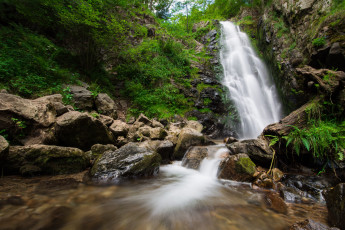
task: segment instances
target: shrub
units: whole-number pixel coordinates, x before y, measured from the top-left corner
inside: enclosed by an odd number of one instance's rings
[[[319,37],[317,38],[312,41],[312,45],[315,47],[320,48],[318,47],[323,47],[325,45],[326,41],[324,37]]]

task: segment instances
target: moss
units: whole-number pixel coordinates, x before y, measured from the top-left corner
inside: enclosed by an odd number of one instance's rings
[[[136,175],[147,175],[152,174],[154,170],[160,166],[161,158],[161,156],[157,153],[153,153],[155,154],[145,155],[144,155],[143,159],[138,162],[133,166],[129,172],[129,174]]]
[[[254,174],[256,165],[255,165],[249,157],[243,157],[245,158],[240,158],[236,163],[236,171],[240,173],[245,173],[249,175],[253,175]]]

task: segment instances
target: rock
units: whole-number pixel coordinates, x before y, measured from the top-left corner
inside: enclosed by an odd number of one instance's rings
[[[339,228],[331,228],[327,226],[320,223],[313,221],[315,220],[310,219],[306,219],[306,220],[298,222],[297,222],[291,226],[290,226],[289,230],[336,230]]]
[[[224,139],[224,143],[226,144],[230,144],[236,142],[240,141],[239,140],[233,137],[228,137]]]
[[[240,181],[251,181],[253,180],[253,176],[256,170],[255,165],[251,160],[247,154],[241,153],[243,154],[240,154],[232,155],[228,157],[221,161],[220,166],[219,164],[218,176],[220,179],[224,179]]]
[[[56,116],[59,116],[69,111],[67,106],[64,105],[62,99],[63,98],[61,94],[53,94],[55,95],[50,95],[35,99],[35,101],[45,103],[43,104],[47,104],[51,103],[54,108],[56,112]]]
[[[170,162],[172,159],[174,148],[174,146],[172,142],[166,140],[164,141],[155,140],[151,141],[150,140],[148,141],[140,142],[139,147],[143,147],[156,152],[160,155],[162,159],[162,163],[170,163]]]
[[[113,119],[117,119],[117,112],[116,110],[117,108],[115,103],[108,95],[104,93],[99,93],[101,94],[98,94],[95,100],[95,104],[98,112],[101,114],[109,116],[113,118]]]
[[[114,151],[108,151],[103,154],[95,163],[91,170],[91,175],[93,179],[99,182],[116,182],[123,178],[131,178],[136,177],[151,176],[157,173],[159,169],[161,158],[159,154],[153,151],[143,147],[139,147],[139,143],[129,143]]]
[[[4,162],[8,155],[9,151],[9,144],[6,139],[2,136],[0,134],[0,164],[1,166],[3,162]]]
[[[10,93],[5,89],[2,89],[1,88],[0,93],[6,94]]]
[[[182,166],[189,168],[196,169],[198,169],[200,165],[202,160],[208,156],[208,151],[207,147],[199,146],[194,146],[190,147],[184,156],[182,160]]]
[[[282,198],[280,197],[278,193],[271,192],[267,192],[265,195],[264,200],[268,208],[269,208],[277,212],[278,213],[285,214],[285,216],[288,212],[288,208],[286,204]]]
[[[92,161],[95,160],[101,155],[105,152],[111,150],[109,151],[114,151],[118,149],[117,147],[111,144],[104,145],[98,144],[96,144],[91,147],[91,159]]]
[[[55,121],[56,112],[53,106],[50,102],[39,100],[32,100],[24,99],[18,96],[7,94],[0,93],[0,130],[6,129],[7,130],[14,128],[15,124],[12,120],[12,118],[15,118],[26,123],[26,126],[33,125],[43,127],[47,127],[53,124]]]
[[[140,137],[144,136],[146,137],[150,137],[150,133],[152,128],[150,126],[144,125],[144,126],[139,128],[138,131],[138,133]]]
[[[345,183],[341,183],[336,186],[325,193],[325,197],[327,205],[328,212],[329,214],[328,219],[332,226],[334,226],[338,227],[342,230],[344,230],[345,228]]]
[[[120,147],[128,143],[130,141],[128,139],[122,136],[118,136],[120,137],[117,137],[116,142],[117,147]]]
[[[326,63],[329,69],[330,68],[337,69],[341,71],[345,71],[345,58],[343,54],[343,51],[339,43],[340,42],[336,42],[334,43],[333,43],[330,50],[326,60]]]
[[[170,123],[168,126],[168,136],[164,139],[171,141],[175,146],[177,143],[179,134],[180,134],[182,129],[180,127],[178,124]]]
[[[56,127],[56,131],[59,145],[79,148],[85,151],[90,149],[92,145],[97,144],[107,144],[116,143],[112,135],[105,125],[100,121],[92,117],[85,113],[81,113],[76,111],[71,111],[57,118]]]
[[[152,124],[151,120],[146,117],[145,115],[141,114],[140,114],[136,121],[137,122],[141,122],[145,124],[146,125],[151,126]]]
[[[122,136],[126,136],[129,130],[129,125],[128,125],[124,122],[120,120],[115,120],[110,127],[110,131],[112,132],[115,137]]]
[[[164,140],[164,139],[168,134],[166,130],[160,127],[156,127],[158,128],[151,128],[149,132],[149,137],[153,140]]]
[[[253,162],[257,164],[262,166],[269,167],[271,163],[273,155],[273,153],[266,141],[261,139],[251,139],[249,140],[245,140],[228,144],[226,145],[229,150],[230,150],[230,154],[235,154],[244,153],[248,155]]]
[[[114,120],[114,119],[108,116],[107,116],[100,114],[98,119],[106,126],[109,127],[113,124]]]
[[[174,159],[182,159],[187,149],[192,146],[201,145],[205,145],[206,143],[206,139],[204,135],[199,132],[193,129],[189,128],[183,128],[180,134],[179,135],[176,146],[174,152]]]
[[[203,128],[203,125],[201,124],[197,121],[189,120],[191,121],[187,121],[185,128],[190,128],[195,130],[199,132],[202,132]]]
[[[278,182],[284,177],[284,173],[280,170],[277,168],[273,168],[272,171],[272,177],[274,182]]]
[[[164,128],[164,125],[158,121],[157,122],[154,118],[152,121],[152,127],[155,128]]]
[[[32,131],[27,133],[29,134],[27,135],[22,139],[20,141],[21,144],[26,145],[42,144],[45,145],[56,145],[57,143],[56,135],[54,126],[53,126],[49,128],[39,128],[31,130]]]
[[[94,106],[94,99],[91,92],[84,87],[75,85],[69,85],[70,92],[73,98],[73,100],[72,101],[75,106],[80,109],[89,111],[93,110]]]
[[[7,162],[4,169],[6,174],[13,174],[32,175],[37,173],[48,174],[63,174],[74,173],[79,172],[85,169],[89,164],[89,159],[82,150],[75,148],[57,146],[39,145],[33,145],[29,146],[11,146],[9,152]]]

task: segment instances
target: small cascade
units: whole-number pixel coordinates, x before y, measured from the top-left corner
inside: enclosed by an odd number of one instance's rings
[[[161,167],[161,173],[170,178],[175,178],[172,182],[161,187],[148,196],[155,198],[150,200],[147,203],[152,211],[152,215],[163,215],[180,210],[185,210],[186,208],[190,208],[198,204],[207,198],[218,197],[220,196],[219,190],[222,186],[217,178],[218,167],[222,159],[220,157],[224,152],[228,152],[227,148],[220,146],[215,152],[210,151],[209,156],[201,161],[199,170],[190,169],[181,166],[181,162],[175,162],[174,164]]]
[[[237,109],[240,119],[240,126],[237,130],[241,138],[245,139],[256,138],[267,125],[278,121],[281,117],[281,104],[274,84],[271,77],[264,64],[255,53],[252,47],[249,39],[247,35],[240,31],[239,27],[228,21],[221,22],[222,27],[220,59],[224,72],[223,85],[229,89],[230,97]]]

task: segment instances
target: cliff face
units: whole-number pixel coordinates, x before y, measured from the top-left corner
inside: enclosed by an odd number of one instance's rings
[[[310,81],[301,75],[295,68],[307,65],[317,69],[325,69],[343,71],[345,70],[345,16],[344,3],[339,3],[329,0],[274,0],[258,11],[251,9],[243,9],[241,13],[236,19],[242,26],[247,31],[256,39],[257,44],[273,73],[277,84],[281,91],[287,110],[290,111],[297,108],[308,101],[314,95],[313,91],[317,91],[317,83]]]

